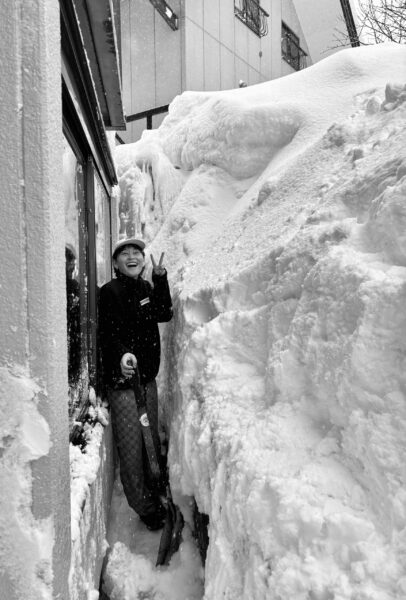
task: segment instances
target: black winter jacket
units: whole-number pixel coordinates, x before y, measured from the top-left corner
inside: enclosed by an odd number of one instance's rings
[[[108,386],[117,389],[127,389],[131,387],[130,380],[123,377],[120,367],[121,357],[126,353],[132,353],[137,357],[139,371],[142,383],[146,383],[154,379],[158,373],[160,362],[160,339],[158,322],[168,322],[172,317],[172,303],[166,273],[162,275],[152,274],[153,285],[140,277],[136,279],[129,278],[119,272],[117,277],[104,285],[100,290],[99,305],[99,339],[101,347],[104,383]]]

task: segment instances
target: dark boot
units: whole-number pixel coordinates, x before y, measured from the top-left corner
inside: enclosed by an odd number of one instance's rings
[[[166,512],[162,505],[158,505],[155,512],[144,515],[139,515],[141,519],[146,526],[150,531],[155,531],[163,528],[164,522],[165,522]]]

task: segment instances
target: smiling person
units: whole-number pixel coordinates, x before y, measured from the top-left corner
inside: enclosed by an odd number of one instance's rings
[[[132,383],[132,378],[137,367],[139,373],[141,389],[146,401],[147,412],[156,454],[161,456],[158,429],[158,402],[156,380],[160,363],[160,339],[158,323],[169,321],[172,317],[172,305],[166,270],[162,265],[163,253],[157,265],[151,254],[153,267],[152,276],[153,286],[141,276],[145,267],[145,243],[141,240],[131,238],[121,240],[114,246],[113,263],[116,277],[101,288],[99,303],[99,337],[101,346],[104,382],[107,386],[112,418],[113,433],[120,461],[120,476],[129,505],[135,510],[149,529],[156,530],[163,526],[165,511],[159,500],[159,489],[150,472],[143,448],[142,433]]]

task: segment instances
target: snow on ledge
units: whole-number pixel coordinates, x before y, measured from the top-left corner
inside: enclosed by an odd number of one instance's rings
[[[108,413],[91,389],[89,397],[90,403],[90,411],[92,419],[98,419],[98,422],[86,424],[85,431],[86,446],[83,450],[78,446],[70,445],[71,483],[71,526],[72,544],[71,565],[69,579],[69,584],[71,600],[82,598],[85,592],[89,598],[94,597],[95,593],[94,587],[98,582],[93,579],[99,572],[102,560],[107,547],[106,533],[104,497],[102,477],[108,477],[106,470],[101,468],[106,462],[105,428],[108,424]]]
[[[34,518],[32,511],[32,483],[31,462],[47,455],[50,448],[50,435],[49,426],[38,410],[38,395],[41,389],[26,373],[21,367],[14,364],[13,368],[0,367],[0,410],[2,415],[0,429],[0,538],[2,542],[2,578],[11,582],[14,590],[20,590],[27,600],[51,599],[52,577],[52,552],[54,541],[54,532],[52,518],[38,520]]]

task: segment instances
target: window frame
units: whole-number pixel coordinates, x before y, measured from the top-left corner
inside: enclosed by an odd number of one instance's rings
[[[302,48],[300,44],[300,38],[283,20],[281,23],[281,49],[282,59],[286,62],[296,71],[302,70],[307,67],[306,60],[308,55]],[[293,56],[288,50],[293,46],[297,49],[297,56]],[[284,43],[286,43],[286,51],[284,51]]]
[[[83,169],[84,191],[83,207],[79,210],[79,225],[82,239],[80,246],[83,250],[78,258],[81,287],[80,313],[81,329],[81,365],[85,366],[86,374],[79,386],[79,408],[75,415],[75,420],[70,427],[70,442],[83,445],[82,424],[87,418],[89,406],[89,387],[95,388],[96,394],[101,394],[100,374],[97,338],[97,274],[95,224],[95,178],[97,177],[105,193],[102,197],[107,199],[105,209],[108,216],[108,231],[106,230],[106,272],[107,280],[111,275],[110,261],[112,241],[111,187],[117,183],[115,169],[101,114],[89,69],[72,3],[68,0],[61,3],[62,81],[62,107],[63,119],[62,132]]]
[[[88,282],[89,304],[89,322],[91,325],[88,338],[89,352],[89,378],[90,384],[100,396],[103,391],[103,387],[101,379],[101,364],[97,333],[98,313],[97,249],[96,240],[96,212],[95,179],[98,179],[100,185],[105,193],[106,201],[103,213],[105,221],[104,225],[107,226],[106,237],[104,241],[105,247],[106,271],[106,277],[112,278],[112,262],[111,258],[112,250],[112,228],[111,199],[105,187],[101,176],[94,162],[92,157],[88,157],[88,172],[87,191],[88,201],[87,224],[89,236],[88,253]]]
[[[112,238],[111,199],[102,177],[97,167],[78,122],[78,118],[66,111],[63,117],[63,133],[72,150],[83,170],[84,195],[80,200],[79,215],[80,245],[79,260],[80,286],[81,292],[80,303],[81,359],[81,371],[86,370],[88,376],[82,379],[79,384],[80,408],[75,418],[75,423],[84,422],[89,406],[89,387],[93,387],[98,394],[102,394],[102,387],[100,379],[100,363],[97,336],[97,312],[98,308],[95,211],[95,178],[97,178],[104,192],[103,196],[106,200],[103,211],[106,229],[105,247],[106,253],[106,272],[107,278],[111,278],[111,258]],[[81,443],[80,438],[81,426],[73,424],[70,434],[70,438],[73,443]],[[69,99],[65,98],[66,102],[69,106]]]

